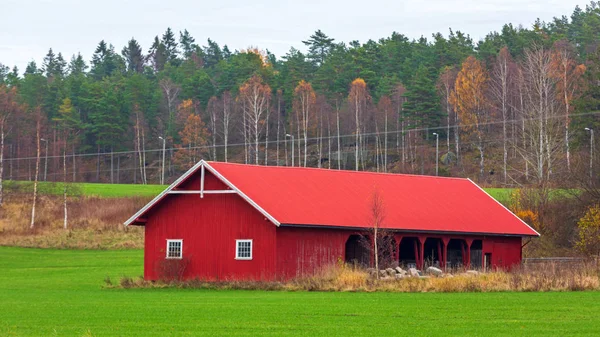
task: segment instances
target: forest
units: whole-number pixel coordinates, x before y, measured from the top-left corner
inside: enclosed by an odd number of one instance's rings
[[[107,41],[99,41],[91,60],[84,60],[80,54],[69,57],[50,48],[40,65],[32,60],[23,71],[0,64],[0,187],[2,179],[124,183],[168,183],[200,159],[267,165],[281,165],[468,177],[486,186],[509,187],[539,184],[567,188],[567,177],[581,171],[593,178],[593,129],[599,127],[600,82],[600,2],[592,2],[583,9],[576,7],[571,15],[554,18],[550,23],[537,20],[531,28],[506,24],[477,42],[459,30],[412,40],[395,31],[388,37],[366,41],[340,42],[318,30],[298,44],[308,51],[292,48],[280,58],[256,46],[234,51],[210,39],[202,46],[187,30],[175,32],[168,27],[146,50],[133,38],[120,50]]]

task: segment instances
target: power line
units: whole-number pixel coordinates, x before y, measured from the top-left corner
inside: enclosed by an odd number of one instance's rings
[[[564,118],[569,116],[572,117],[600,115],[600,111],[594,111],[585,113],[553,115],[539,118],[521,119],[516,119],[504,121],[496,121],[481,123],[477,124],[480,126],[488,126],[497,125],[505,123],[510,124]],[[449,128],[453,129],[457,127],[464,128],[476,126],[476,124],[472,124],[460,125],[455,124],[435,127],[425,127],[400,130],[385,131],[379,132],[362,133],[361,136],[394,135],[402,133],[425,131],[443,131]],[[73,154],[67,155],[67,158],[115,155],[119,156],[122,155],[142,153],[162,152],[163,148],[156,148],[154,149],[146,149],[142,151],[131,150],[127,151],[102,152]],[[224,148],[225,144],[213,144],[209,145],[190,147],[171,147],[164,149],[167,151],[191,149],[198,150],[208,150],[216,148]],[[285,139],[278,140],[260,141],[259,145],[268,144],[286,144],[291,141]],[[307,138],[308,142],[320,140],[338,139],[337,135],[332,136],[314,137]],[[4,158],[4,161],[31,160],[38,159],[33,155],[32,157],[22,157]],[[227,144],[227,147],[249,146],[253,144],[239,143]],[[40,159],[46,159],[63,158],[62,154],[52,156],[41,156]],[[339,138],[354,138],[356,134],[339,135]],[[303,141],[305,139],[298,138],[295,142]]]

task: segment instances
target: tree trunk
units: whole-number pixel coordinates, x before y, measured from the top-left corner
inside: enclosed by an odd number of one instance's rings
[[[40,139],[41,125],[40,118],[38,115],[36,126],[36,140],[37,150],[36,161],[35,174],[34,187],[32,205],[31,219],[30,224],[30,228],[33,228],[35,223],[35,216],[37,197],[38,184],[41,149],[40,148]]]
[[[5,138],[4,127],[4,121],[0,121],[0,206],[2,206],[3,202],[3,180],[4,162],[3,157],[4,159],[4,146],[5,146],[4,142]]]
[[[68,225],[67,194],[67,171],[66,166],[66,150],[67,146],[66,141],[66,136],[65,139],[65,146],[63,152],[63,199],[64,221],[64,229],[68,229]]]

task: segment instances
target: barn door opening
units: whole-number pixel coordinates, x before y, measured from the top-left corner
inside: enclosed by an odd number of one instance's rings
[[[466,252],[464,247],[467,247],[465,240],[457,239],[451,239],[448,244],[447,251],[447,267],[452,268],[461,268],[465,259]]]
[[[441,239],[437,238],[427,238],[424,244],[424,268],[428,266],[434,266],[440,268],[441,266],[442,255],[442,251],[443,243]]]
[[[416,237],[403,237],[400,242],[399,247],[399,265],[410,268],[417,268],[417,261],[419,241]]]
[[[482,267],[483,258],[482,251],[482,240],[474,240],[471,245],[470,251],[471,261],[471,266],[469,266],[473,269],[481,269]]]
[[[358,235],[350,235],[345,245],[345,262],[357,266],[364,268],[368,267],[370,262],[370,256],[368,248],[366,246],[370,240],[369,238]]]

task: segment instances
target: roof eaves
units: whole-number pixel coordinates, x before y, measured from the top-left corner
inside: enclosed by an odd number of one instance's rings
[[[274,224],[277,226],[280,226],[280,222],[276,219],[264,209],[232,183],[208,163],[204,161],[204,167],[210,171],[210,172],[216,176],[233,190],[252,206],[261,213]]]
[[[201,160],[192,167],[170,185],[158,195],[126,221],[124,223],[125,226],[128,226],[132,224],[141,216],[153,206],[157,203],[173,189],[177,186],[188,177],[195,172],[198,168],[202,166],[205,161]]]
[[[538,235],[528,235],[531,236],[536,236],[538,237],[542,235],[534,229],[528,224],[516,215],[511,211],[504,205],[494,198],[482,188],[471,180],[472,179],[468,178],[468,181],[472,183],[475,186],[481,191],[486,194],[486,195],[497,203],[513,216],[530,229],[535,233]]]

